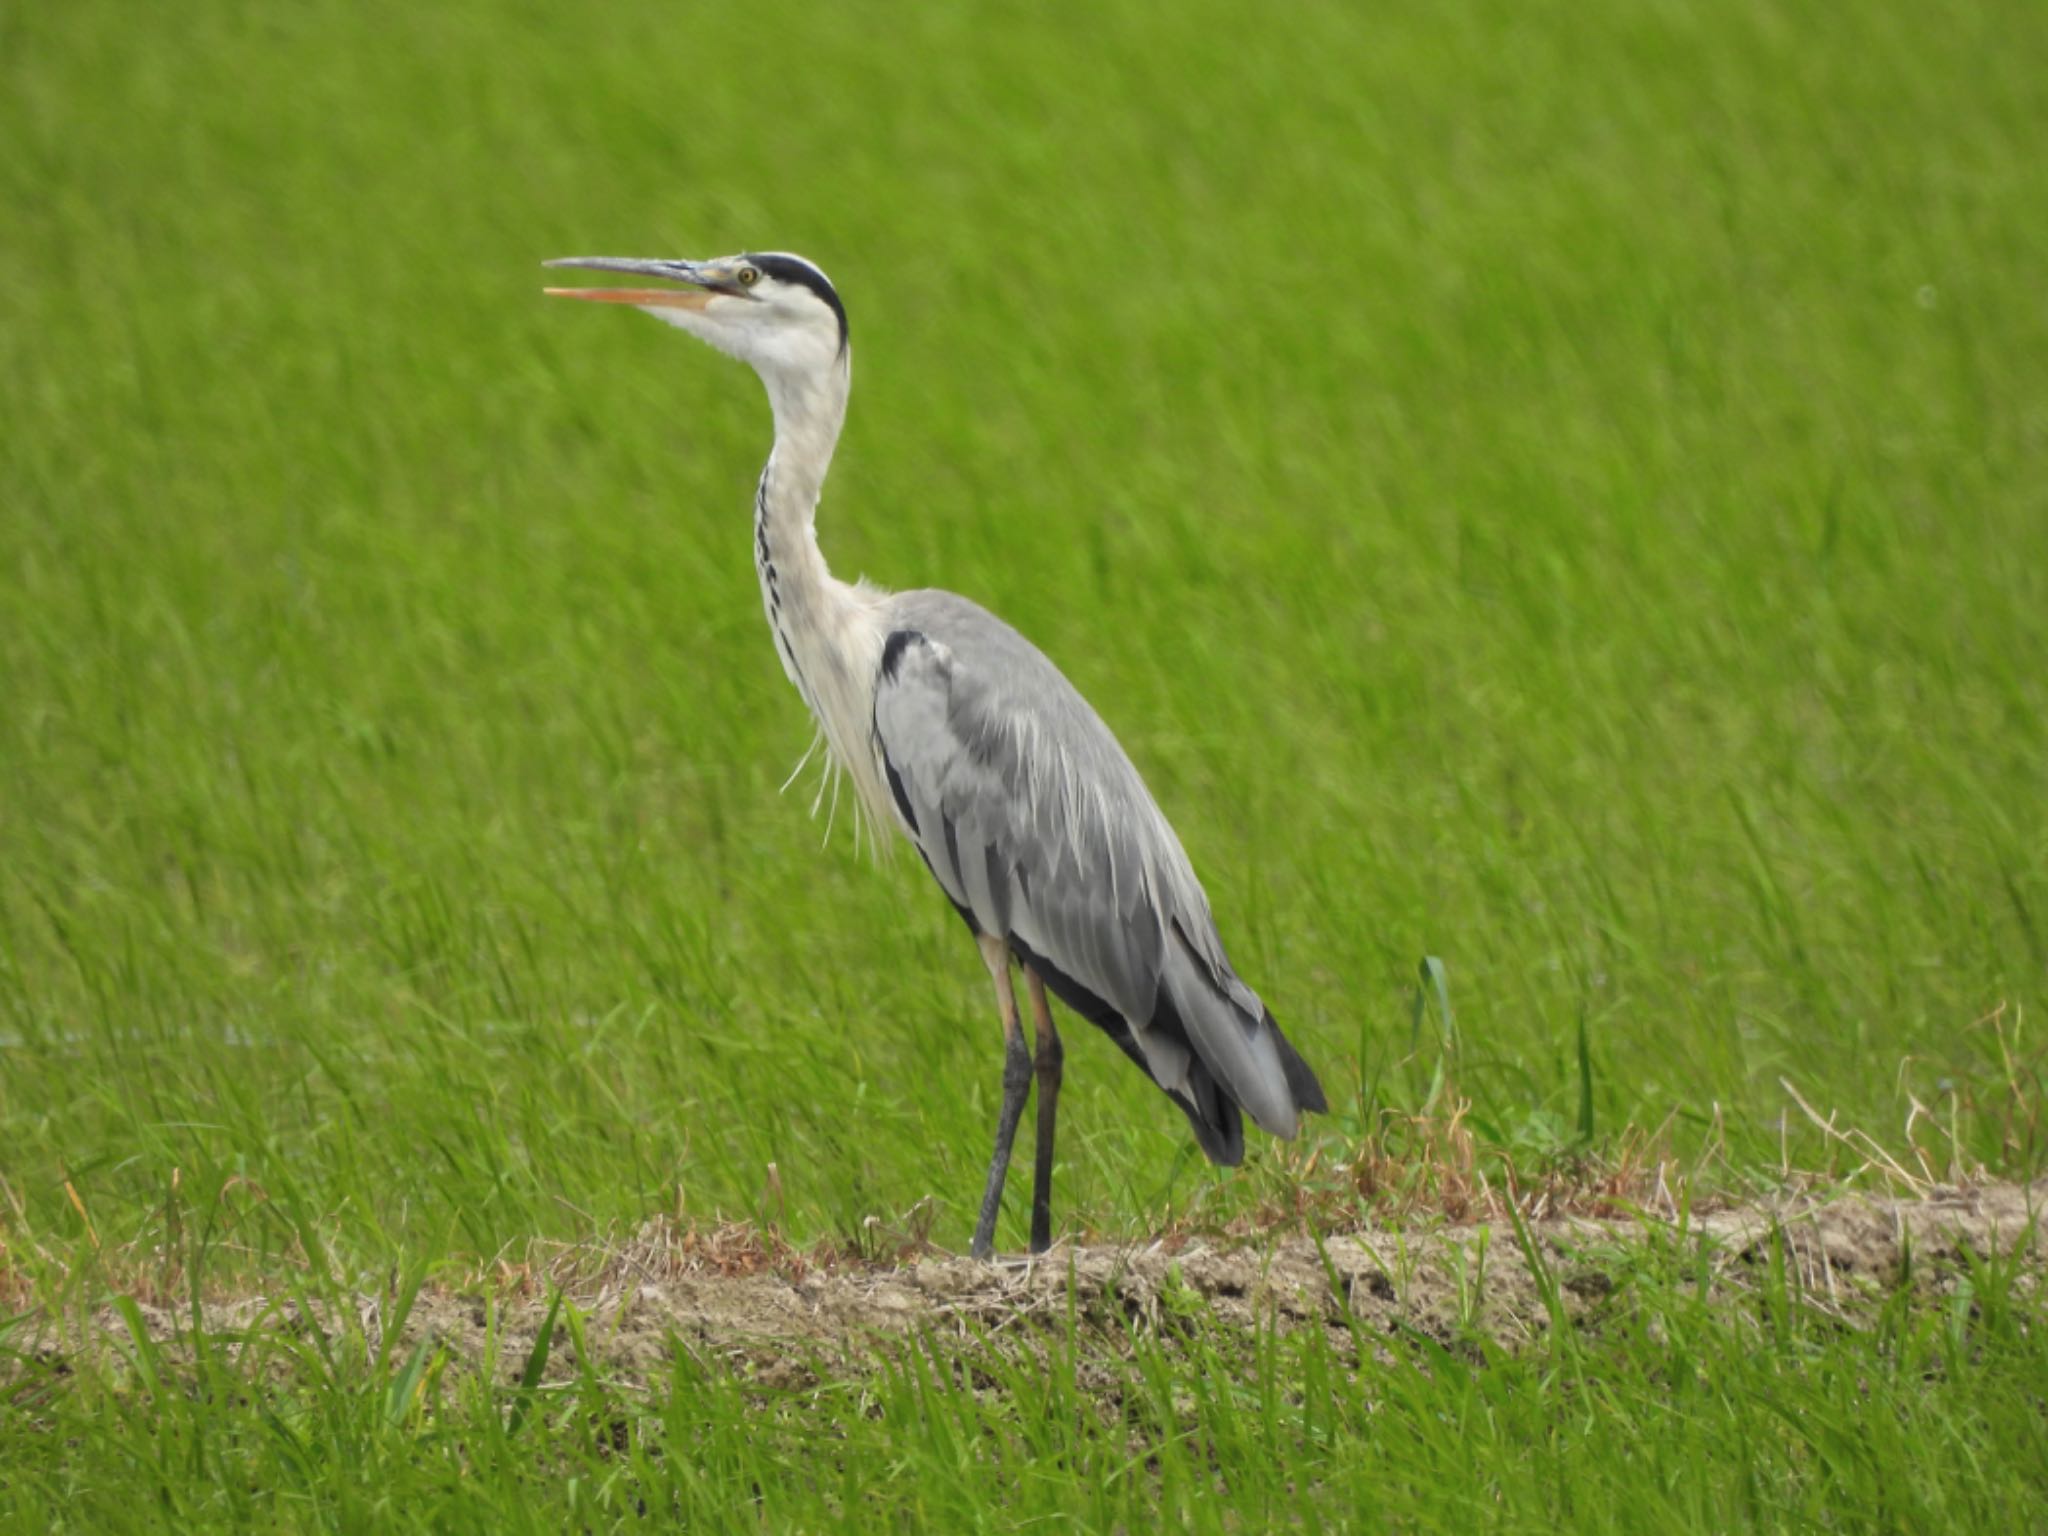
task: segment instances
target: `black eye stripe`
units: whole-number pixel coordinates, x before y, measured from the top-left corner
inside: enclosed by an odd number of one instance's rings
[[[845,351],[849,338],[848,321],[844,307],[833,286],[821,271],[804,259],[781,253],[756,254],[751,252],[745,259],[762,273],[778,280],[806,287],[830,308],[838,321],[841,351]]]

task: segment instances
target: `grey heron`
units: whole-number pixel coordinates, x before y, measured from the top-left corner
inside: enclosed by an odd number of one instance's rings
[[[1242,1161],[1244,1113],[1270,1134],[1292,1139],[1303,1112],[1327,1110],[1319,1081],[1230,963],[1204,891],[1178,838],[1115,736],[1055,665],[1011,626],[968,599],[939,589],[891,592],[833,577],[816,542],[815,511],[848,405],[851,360],[846,313],[834,286],[814,263],[783,252],[702,261],[575,257],[545,264],[668,282],[676,286],[546,289],[550,295],[633,306],[753,366],[767,390],[775,440],[754,492],[754,558],[768,621],[785,671],[815,717],[830,757],[877,828],[892,822],[915,847],[976,940],[993,985],[1005,1048],[1001,1106],[971,1252],[989,1258],[1015,1131],[1035,1078],[1039,1093],[1030,1243],[1034,1254],[1050,1246],[1054,1131],[1064,1052],[1045,992],[1098,1026],[1185,1113],[1203,1153],[1222,1166]],[[1035,1050],[1026,1049],[1011,975],[1021,968],[1031,1005]]]

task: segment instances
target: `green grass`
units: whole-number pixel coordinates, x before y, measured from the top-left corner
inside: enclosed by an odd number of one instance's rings
[[[161,17],[87,0],[0,11],[0,1230],[8,1262],[47,1303],[90,1300],[100,1248],[225,1280],[463,1265],[536,1236],[581,1237],[664,1210],[774,1218],[804,1242],[939,1199],[939,1240],[965,1243],[1001,1068],[980,966],[914,859],[875,869],[775,791],[809,734],[765,638],[746,543],[766,410],[745,371],[640,318],[540,302],[541,257],[798,248],[827,265],[851,307],[858,388],[821,530],[840,571],[966,591],[1020,622],[1120,730],[1202,870],[1234,955],[1330,1086],[1332,1155],[1426,1091],[1433,1062],[1407,1059],[1417,957],[1446,962],[1474,1127],[1505,1156],[1541,1158],[1621,1127],[1665,1124],[1680,1158],[1716,1140],[1738,1170],[1777,1166],[1786,1076],[1819,1108],[1889,1132],[1917,1097],[1958,1119],[1969,1155],[2019,1177],[2043,1165],[1986,1014],[2039,1011],[2048,964],[2048,72],[2048,12],[2032,4],[1425,6],[943,8],[186,3]],[[1597,1357],[1608,1400],[1535,1363],[1488,1366],[1488,1435],[1437,1439],[1477,1398],[1388,1398],[1404,1436],[1367,1432],[1382,1377],[1346,1378],[1324,1426],[1271,1418],[1214,1443],[1219,1474],[1385,1494],[1385,1523],[1549,1513],[1727,1511],[1796,1523],[1835,1452],[1789,1426],[1883,1420],[1926,1503],[1856,1504],[1871,1522],[2014,1528],[2002,1404],[2040,1401],[2039,1332],[2021,1328],[1965,1371],[1900,1366],[1856,1401],[1874,1344],[1819,1337],[1751,1360],[1742,1330],[1700,1319],[1700,1354],[1733,1373],[1680,1414],[1640,1339]],[[54,1423],[109,1393],[127,1416],[42,1446],[10,1497],[138,1503],[154,1464],[174,1509],[210,1480],[279,1490],[272,1515],[336,1522],[401,1464],[471,1517],[532,1493],[525,1453],[478,1451],[458,1399],[425,1437],[364,1429],[379,1382],[314,1374],[274,1408],[298,1440],[255,1446],[257,1405],[184,1397],[146,1453],[132,1384],[63,1387]],[[1063,1229],[1120,1238],[1240,1211],[1285,1177],[1267,1160],[1226,1181],[1198,1164],[1171,1109],[1090,1031],[1070,1048],[1057,1207]],[[1021,1446],[1106,1519],[1161,1486],[1060,1398],[1050,1427],[901,1380],[874,1422],[826,1391],[843,1432],[950,1519]],[[796,1408],[744,1455],[713,1433],[652,1505],[790,1469]],[[740,1387],[684,1380],[617,1409],[655,1432],[743,1428]],[[955,1466],[892,1431],[920,1402],[952,1428]],[[1751,1476],[1687,1469],[1773,1421]],[[591,1454],[550,1419],[561,1466]]]
[[[1950,1303],[1930,1314],[1900,1292],[1855,1333],[1811,1310],[1783,1268],[1766,1268],[1740,1314],[1694,1290],[1677,1260],[1646,1264],[1611,1302],[1618,1323],[1592,1336],[1564,1330],[1515,1355],[1478,1340],[1447,1345],[1415,1332],[1366,1342],[1362,1353],[1320,1331],[1246,1337],[1185,1315],[1165,1335],[1074,1312],[1018,1342],[909,1342],[858,1371],[824,1361],[806,1386],[765,1386],[704,1362],[686,1341],[661,1379],[642,1389],[618,1385],[587,1364],[559,1386],[488,1389],[431,1347],[403,1356],[277,1333],[176,1366],[155,1346],[128,1349],[117,1371],[64,1385],[35,1370],[16,1387],[0,1495],[23,1529],[119,1530],[143,1523],[507,1531],[611,1528],[942,1530],[1715,1530],[1735,1528],[2022,1531],[2037,1526],[2048,1437],[2040,1401],[2048,1337],[2009,1265],[1980,1266]],[[68,1443],[42,1421],[62,1392]],[[583,1341],[572,1309],[556,1332]]]

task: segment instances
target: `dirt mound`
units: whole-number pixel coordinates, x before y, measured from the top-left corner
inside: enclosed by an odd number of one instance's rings
[[[1324,1327],[1348,1338],[1346,1312],[1369,1333],[1405,1325],[1444,1338],[1481,1333],[1510,1348],[1552,1325],[1553,1306],[1570,1322],[1598,1313],[1629,1268],[1661,1252],[1705,1269],[1714,1288],[1732,1296],[1756,1289],[1762,1266],[1778,1264],[1803,1303],[1850,1320],[1903,1282],[1934,1291],[1952,1286],[1963,1257],[2016,1256],[2032,1286],[2048,1258],[2048,1239],[2034,1218],[2048,1198],[2046,1184],[1934,1191],[1917,1199],[1799,1197],[1724,1209],[1686,1221],[1559,1219],[1449,1226],[1421,1232],[1379,1230],[1238,1244],[1196,1240],[1131,1247],[1058,1247],[1042,1257],[984,1264],[935,1252],[899,1265],[812,1264],[741,1242],[679,1244],[675,1231],[650,1225],[635,1241],[609,1251],[566,1250],[550,1268],[582,1315],[581,1337],[604,1375],[630,1381],[659,1376],[678,1349],[770,1379],[803,1380],[814,1367],[907,1335],[1019,1339],[1075,1321],[1113,1341],[1128,1327],[1169,1328],[1204,1315],[1217,1326]],[[430,1336],[457,1358],[516,1379],[548,1317],[547,1276],[529,1276],[524,1295],[422,1294],[404,1322],[401,1348]],[[352,1333],[378,1348],[391,1298],[365,1294],[349,1309],[252,1298],[207,1306],[209,1333],[251,1340],[272,1329]],[[191,1322],[187,1308],[141,1308],[148,1329],[172,1347]],[[559,1380],[579,1367],[569,1329],[556,1329],[546,1376]],[[117,1339],[127,1326],[111,1307],[96,1320]]]

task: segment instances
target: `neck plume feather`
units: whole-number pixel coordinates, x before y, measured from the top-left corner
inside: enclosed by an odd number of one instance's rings
[[[762,370],[775,420],[775,442],[757,487],[755,510],[755,559],[767,618],[783,668],[813,713],[829,755],[828,773],[844,773],[855,789],[857,810],[864,813],[877,850],[890,846],[881,831],[893,822],[893,812],[873,743],[873,702],[884,636],[878,605],[885,594],[863,582],[848,584],[833,577],[817,544],[815,509],[844,418],[850,381],[849,368],[843,359],[822,372],[794,374]]]

